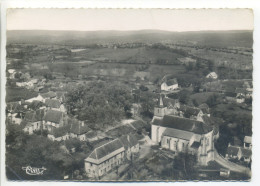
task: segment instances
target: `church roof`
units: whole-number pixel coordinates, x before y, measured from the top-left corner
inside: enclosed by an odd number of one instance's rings
[[[210,126],[199,121],[185,118],[178,117],[173,115],[165,115],[162,119],[158,118],[154,118],[152,125],[158,125],[164,127],[176,129],[186,131],[192,132],[198,134],[204,134],[210,132],[213,128]]]
[[[175,138],[187,140],[189,141],[191,138],[193,134],[192,132],[180,130],[177,129],[167,128],[162,135],[163,136],[173,137]]]

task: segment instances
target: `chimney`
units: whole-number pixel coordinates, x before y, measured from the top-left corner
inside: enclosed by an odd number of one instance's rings
[[[84,125],[84,121],[82,121],[81,124],[82,128]]]
[[[127,135],[127,140],[130,141],[130,137],[131,136]]]

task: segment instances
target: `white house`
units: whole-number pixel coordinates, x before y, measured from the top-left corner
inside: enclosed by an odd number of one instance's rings
[[[218,74],[217,76],[216,72],[210,72],[206,77],[206,78],[213,79],[217,79],[218,78]]]
[[[175,78],[173,79],[172,79],[165,81],[161,84],[161,91],[170,91],[178,89],[178,83],[176,78]]]
[[[35,122],[33,123],[28,123],[23,130],[25,132],[31,134],[29,135],[33,134],[33,132],[41,129],[41,125],[40,122]]]
[[[252,149],[252,137],[250,136],[245,136],[244,139],[244,148],[247,149]]]
[[[90,155],[84,160],[85,162],[85,171],[89,177],[97,177],[101,176],[105,174],[112,169],[113,169],[123,163],[125,156],[125,149],[123,144],[119,139],[115,139],[115,140],[109,142],[98,147],[94,149]]]

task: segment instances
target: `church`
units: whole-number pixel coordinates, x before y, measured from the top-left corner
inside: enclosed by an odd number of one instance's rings
[[[177,106],[173,106],[169,110],[168,107],[163,100],[163,99],[160,95],[159,105],[154,108],[154,115],[153,119],[151,123],[151,135],[152,141],[159,145],[163,148],[171,150],[175,155],[179,152],[185,152],[197,155],[199,165],[207,165],[209,161],[214,160],[214,128],[211,126],[200,120],[192,119],[183,117],[183,115],[178,114],[179,104]]]

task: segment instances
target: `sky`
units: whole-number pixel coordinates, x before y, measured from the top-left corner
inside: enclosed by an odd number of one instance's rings
[[[84,31],[107,30],[120,30],[124,31],[131,30],[136,30],[151,29],[171,31],[191,31],[214,30],[253,30],[253,11],[249,9],[178,9],[129,9],[8,9],[7,14],[7,30],[73,30]]]

